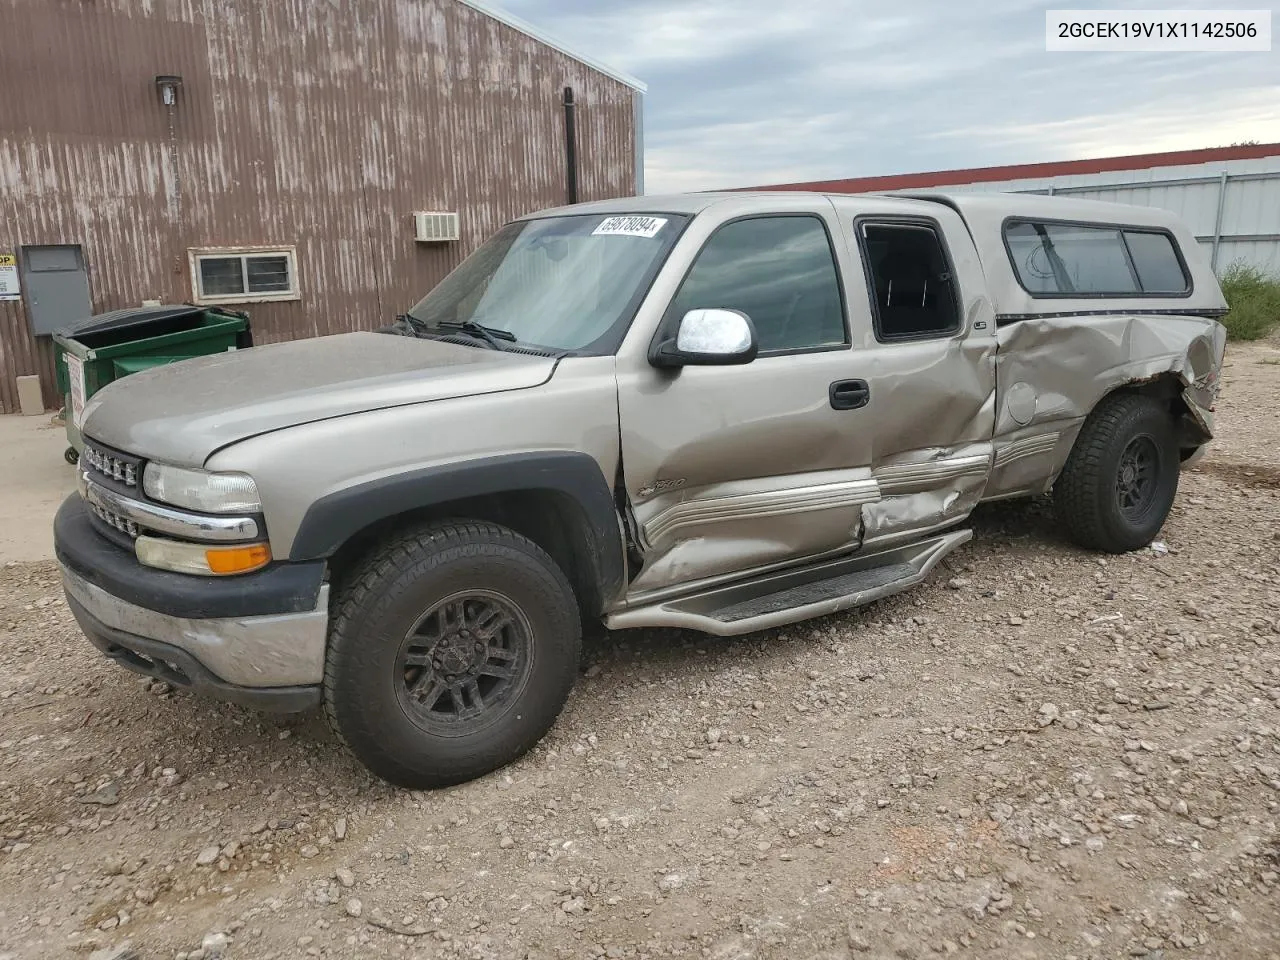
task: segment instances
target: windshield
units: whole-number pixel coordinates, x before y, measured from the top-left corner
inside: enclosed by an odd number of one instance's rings
[[[611,353],[687,218],[665,214],[612,216],[582,214],[510,223],[487,241],[409,311],[410,318],[431,328],[443,325],[442,333],[467,321],[512,334],[517,341],[558,350]]]

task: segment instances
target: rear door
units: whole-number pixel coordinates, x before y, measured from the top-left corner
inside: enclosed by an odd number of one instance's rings
[[[860,310],[868,311],[870,322],[854,352],[858,376],[867,380],[871,392],[863,427],[869,431],[870,460],[880,499],[863,510],[866,546],[918,536],[961,520],[981,498],[991,469],[995,402],[996,324],[981,265],[961,217],[948,206],[921,203],[915,211],[886,203],[878,213],[876,201],[835,200],[850,247],[858,253],[862,282]]]

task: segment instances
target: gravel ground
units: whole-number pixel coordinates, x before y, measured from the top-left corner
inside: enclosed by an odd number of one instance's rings
[[[482,781],[435,793],[395,792],[364,774],[313,717],[273,719],[176,693],[106,665],[77,633],[50,562],[0,568],[0,959],[74,956],[162,958],[385,957],[428,958],[708,957],[717,959],[878,957],[1280,957],[1280,371],[1280,350],[1233,347],[1219,449],[1184,481],[1160,550],[1103,558],[1061,543],[1044,502],[980,510],[974,537],[927,586],[855,613],[731,641],[666,630],[620,633],[590,644],[581,683],[553,733],[525,759]]]
[[[1229,344],[1223,371],[1223,391],[1217,407],[1222,430],[1211,448],[1213,460],[1268,467],[1280,470],[1280,382],[1280,330],[1264,341],[1248,344]]]

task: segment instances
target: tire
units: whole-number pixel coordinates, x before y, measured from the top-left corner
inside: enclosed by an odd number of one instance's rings
[[[1167,518],[1177,490],[1180,469],[1179,450],[1173,418],[1166,406],[1153,398],[1131,393],[1116,393],[1105,398],[1087,418],[1053,490],[1055,511],[1068,536],[1081,547],[1115,553],[1127,552],[1151,544]]]
[[[74,447],[68,447],[64,452],[64,458],[66,462],[72,465],[77,465],[79,458],[79,454]]]
[[[581,649],[581,629],[577,601],[563,572],[539,546],[510,530],[487,522],[458,521],[435,524],[401,536],[377,548],[348,577],[335,602],[326,661],[323,696],[326,716],[336,735],[370,771],[393,784],[415,790],[462,783],[494,771],[522,756],[546,734],[562,711],[576,677]]]

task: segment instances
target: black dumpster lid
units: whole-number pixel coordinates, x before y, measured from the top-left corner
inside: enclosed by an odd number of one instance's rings
[[[195,317],[204,313],[206,308],[188,304],[174,304],[125,308],[93,315],[59,330],[60,335],[73,337],[88,334],[139,327],[156,322]]]

